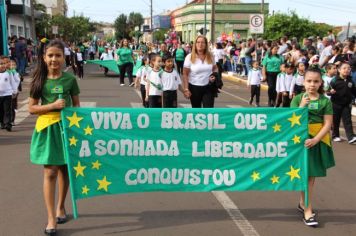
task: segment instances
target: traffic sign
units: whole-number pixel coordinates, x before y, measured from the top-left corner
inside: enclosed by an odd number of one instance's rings
[[[263,34],[264,32],[264,15],[262,14],[251,14],[250,16],[250,20],[249,25],[250,33],[255,34]]]

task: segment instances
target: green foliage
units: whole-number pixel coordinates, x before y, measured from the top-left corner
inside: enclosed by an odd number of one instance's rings
[[[58,32],[61,37],[65,40],[73,41],[76,42],[81,41],[87,38],[92,26],[90,22],[89,23],[89,18],[87,18],[83,16],[74,16],[70,18],[60,15],[56,15],[52,17],[51,22],[51,26],[56,25],[58,26]]]
[[[295,37],[299,40],[311,36],[321,36],[321,37],[326,35],[328,30],[332,29],[332,26],[325,24],[320,24],[312,22],[308,19],[304,18],[298,16],[295,11],[292,11],[288,14],[282,13],[278,13],[267,17],[265,23],[265,32],[263,36],[265,38],[274,40],[286,35],[286,36],[291,37]]]
[[[156,31],[154,31],[153,36],[155,41],[162,42],[164,42],[165,38],[165,34],[167,33],[167,29],[160,29]]]
[[[144,22],[143,16],[139,13],[131,12],[128,17],[124,14],[119,15],[116,19],[114,25],[116,33],[116,37],[120,40],[124,38],[128,38],[137,37],[138,33],[134,32],[136,26],[141,27],[141,26]]]

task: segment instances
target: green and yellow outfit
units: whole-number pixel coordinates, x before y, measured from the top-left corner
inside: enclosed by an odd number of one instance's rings
[[[329,132],[321,140],[321,141],[314,146],[308,150],[309,158],[309,166],[308,170],[311,177],[322,177],[326,176],[326,170],[331,167],[335,166],[334,157],[331,142],[331,137]],[[308,106],[309,124],[309,137],[311,138],[315,137],[322,128],[324,120],[324,115],[333,115],[332,103],[330,101],[326,96],[320,95],[319,99],[310,101]],[[301,93],[294,98],[291,103],[291,107],[298,107],[303,97],[304,93]]]
[[[35,129],[32,136],[30,152],[30,159],[33,164],[46,165],[65,165],[66,161],[64,156],[62,139],[60,111],[53,111],[39,116],[37,120]],[[48,79],[46,80],[42,90],[42,94],[40,99],[42,105],[50,104],[56,101],[61,94],[62,97],[65,101],[66,107],[71,107],[72,103],[71,96],[77,96],[80,92],[76,79],[73,75],[65,72],[63,72],[61,77],[54,79]]]

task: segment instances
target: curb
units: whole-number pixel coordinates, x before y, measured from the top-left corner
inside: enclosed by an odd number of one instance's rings
[[[234,83],[241,83],[245,85],[247,85],[247,79],[242,78],[238,76],[232,75],[226,74],[228,73],[223,73],[222,76],[224,80],[227,80]],[[265,84],[261,83],[261,88],[262,90],[266,91],[268,90],[268,86]]]

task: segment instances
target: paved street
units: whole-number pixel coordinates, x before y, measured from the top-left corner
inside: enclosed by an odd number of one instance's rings
[[[301,214],[297,212],[299,193],[295,192],[226,192],[204,193],[143,193],[106,196],[78,201],[79,219],[72,220],[70,197],[68,195],[66,208],[71,220],[67,223],[58,227],[58,236],[135,235],[186,235],[217,235],[221,236],[242,235],[321,235],[326,236],[338,235],[342,236],[355,235],[356,229],[356,154],[356,145],[349,145],[345,141],[334,145],[336,167],[330,169],[326,178],[317,179],[313,204],[321,224],[319,228],[308,228],[301,222]],[[46,215],[42,192],[42,166],[30,165],[29,156],[30,141],[36,117],[27,113],[27,100],[29,81],[24,83],[24,90],[21,95],[16,124],[11,133],[0,130],[0,236],[40,236],[46,224]],[[141,107],[140,97],[134,89],[127,86],[120,87],[117,76],[104,77],[96,65],[86,65],[85,79],[78,81],[81,89],[80,99],[83,106],[112,107]],[[216,107],[246,107],[249,96],[246,84],[225,80],[223,90],[216,102]],[[190,107],[189,101],[180,95],[179,100],[179,107]],[[267,100],[265,90],[261,98],[264,106]],[[354,116],[354,128],[356,124]]]

